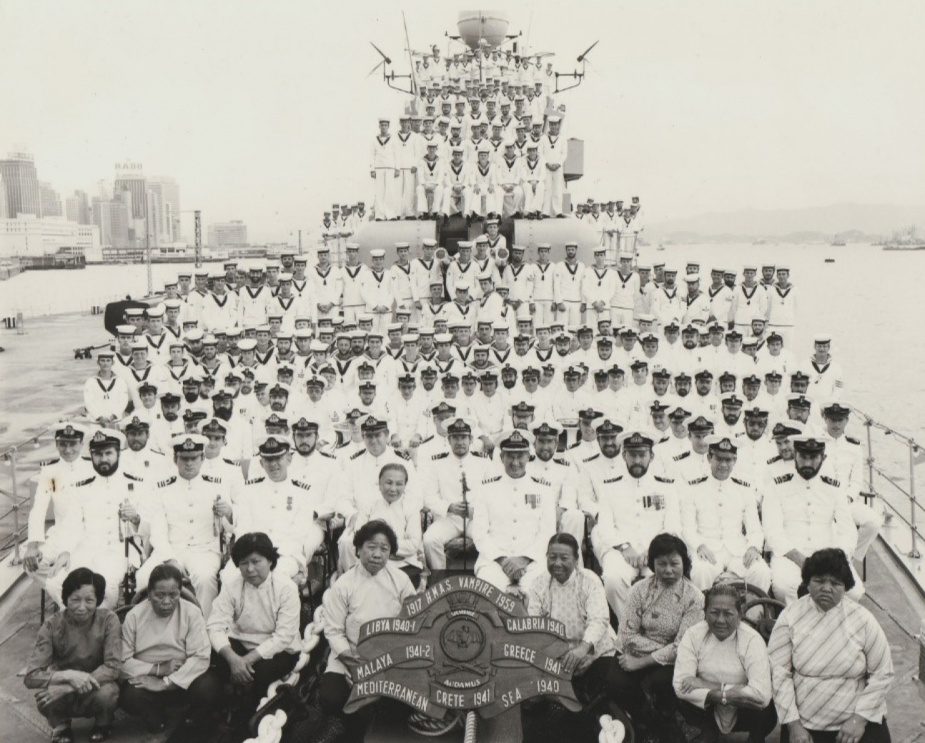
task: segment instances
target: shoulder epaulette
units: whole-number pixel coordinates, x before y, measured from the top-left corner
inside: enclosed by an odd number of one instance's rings
[[[221,484],[223,479],[210,475],[202,474],[202,479],[207,482],[217,484]]]
[[[354,460],[362,456],[366,451],[366,449],[362,449],[350,456],[350,460]]]
[[[123,472],[125,478],[131,481],[136,482],[143,482],[143,479],[135,476],[126,472]]]
[[[573,449],[579,446],[581,442],[576,442],[571,445],[568,446],[567,449]]]
[[[704,482],[708,480],[708,476],[702,476],[702,477],[692,480],[691,480],[687,483],[690,485],[696,485]]]
[[[620,475],[615,477],[603,480],[603,484],[611,484],[622,481],[623,477],[624,476]]]
[[[831,486],[836,487],[840,487],[840,482],[837,480],[826,475],[821,475],[820,478],[823,482]]]
[[[782,459],[782,458],[779,454],[767,460],[767,464],[773,464]]]
[[[431,461],[437,461],[448,457],[450,452],[441,452],[431,456]]]
[[[552,483],[544,478],[540,477],[531,476],[531,480],[537,483],[548,487],[552,487]]]
[[[750,483],[735,477],[730,477],[731,480],[736,483],[742,486],[747,487],[751,487]]]
[[[483,479],[481,484],[485,485],[493,483],[501,480],[501,475],[497,475],[497,476],[485,478]]]
[[[312,486],[310,484],[297,480],[292,480],[292,483],[298,487],[305,490],[310,490]]]
[[[861,443],[859,439],[849,436],[845,436],[845,439],[850,443],[854,445],[860,445]]]
[[[337,458],[333,455],[329,453],[321,451],[316,452],[324,457],[331,459],[335,459]]]
[[[265,477],[256,477],[258,478],[253,478],[245,480],[245,485],[251,485],[258,484],[264,481]]]
[[[81,487],[89,484],[95,481],[95,476],[74,483],[74,487]]]
[[[487,455],[483,452],[476,452],[470,451],[470,455],[479,458],[487,458]]]
[[[422,444],[430,442],[434,437],[435,436],[431,435],[422,440]]]
[[[240,460],[235,460],[224,458],[223,457],[223,461],[228,464],[234,466],[239,467],[241,463]]]
[[[159,481],[157,484],[158,488],[166,487],[176,482],[177,478],[175,475],[165,480]]]
[[[57,463],[62,460],[59,458],[53,458],[51,459],[43,460],[39,462],[39,467],[44,467],[52,465]]]
[[[792,472],[774,478],[774,482],[777,484],[782,484],[788,482],[793,479],[794,474]]]
[[[597,459],[601,456],[600,452],[582,460],[583,464]]]
[[[671,437],[667,435],[666,435],[658,442],[656,443],[660,444],[665,443],[670,440]]]
[[[658,482],[669,484],[674,484],[674,479],[660,476],[655,474],[654,479]]]
[[[553,458],[553,461],[557,464],[568,467],[572,466],[570,461],[564,458]]]
[[[681,453],[677,455],[673,456],[673,461],[680,461],[690,456],[692,451],[688,450]]]

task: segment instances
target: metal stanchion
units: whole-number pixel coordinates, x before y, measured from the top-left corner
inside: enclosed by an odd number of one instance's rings
[[[909,557],[914,558],[920,558],[921,554],[917,546],[916,511],[915,480],[915,474],[914,470],[915,462],[914,460],[916,447],[915,443],[911,439],[908,441],[909,461],[910,528],[911,544],[911,549],[909,553]]]
[[[19,515],[20,501],[18,495],[16,456],[17,451],[16,447],[11,447],[8,452],[8,456],[10,461],[12,486],[11,491],[13,503],[14,529],[13,535],[14,545],[14,554],[10,565],[18,565],[22,564],[22,558],[20,553],[19,538],[20,525],[19,522]]]

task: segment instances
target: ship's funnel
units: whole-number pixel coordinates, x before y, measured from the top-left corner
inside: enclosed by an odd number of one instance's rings
[[[460,12],[457,27],[462,40],[468,45],[470,49],[476,50],[487,46],[491,48],[497,47],[505,41],[509,23],[506,13],[499,11],[485,11],[472,10]]]

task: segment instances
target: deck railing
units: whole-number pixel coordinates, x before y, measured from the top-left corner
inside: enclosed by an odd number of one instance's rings
[[[917,465],[925,461],[925,449],[912,438],[878,421],[860,409],[851,406],[864,425],[866,433],[866,458],[868,491],[879,497],[885,508],[886,518],[898,518],[908,528],[909,546],[906,556],[915,559],[921,558],[920,544],[925,543],[925,536],[919,523],[925,523],[925,505],[917,498],[915,471]],[[908,480],[904,482],[901,476],[889,474],[880,464],[876,454],[883,453],[889,443],[895,444],[892,456],[884,454],[888,463],[895,470],[906,462],[908,466]],[[877,488],[884,483],[889,484],[889,489]],[[901,505],[897,505],[894,501],[898,494]],[[893,494],[894,498],[890,499],[889,494]]]

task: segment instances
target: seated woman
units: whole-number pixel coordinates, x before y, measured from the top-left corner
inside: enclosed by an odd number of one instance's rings
[[[53,614],[41,627],[27,665],[24,682],[27,688],[38,689],[36,700],[39,712],[47,718],[52,730],[51,740],[56,743],[70,743],[73,739],[70,725],[72,717],[94,717],[95,724],[90,737],[90,741],[105,741],[111,736],[111,727],[119,696],[118,678],[120,666],[121,637],[119,620],[112,611],[100,607],[105,591],[105,578],[86,568],[78,568],[68,574],[62,584],[63,611]]]
[[[646,728],[661,741],[672,741],[678,734],[673,719],[675,697],[672,685],[672,679],[678,643],[686,630],[703,619],[703,595],[690,580],[691,559],[684,541],[672,534],[662,533],[652,539],[647,552],[647,565],[652,574],[632,586],[626,603],[625,620],[621,622],[617,638],[617,661],[611,665],[608,681],[610,697],[632,716],[634,725]],[[654,706],[650,705],[646,689],[652,694]]]
[[[771,680],[767,649],[761,636],[741,621],[746,596],[731,585],[718,584],[707,591],[705,602],[705,620],[696,624],[685,632],[678,647],[674,673],[674,690],[681,701],[681,712],[690,723],[701,730],[703,741],[717,741],[720,734],[747,730],[749,743],[763,741],[776,725],[776,715],[771,700]]]
[[[616,636],[610,624],[609,609],[601,578],[592,571],[578,566],[580,553],[577,541],[571,534],[560,532],[550,538],[547,550],[547,575],[537,576],[527,587],[527,608],[530,615],[551,617],[562,622],[565,626],[570,647],[561,657],[565,670],[573,674],[573,684],[582,690],[586,699],[593,699],[604,689],[616,646]]]
[[[299,624],[301,606],[297,587],[288,576],[275,573],[280,554],[267,535],[260,532],[246,533],[237,539],[232,549],[232,561],[238,569],[223,584],[206,625],[212,648],[219,657],[216,671],[222,679],[245,691],[245,701],[236,705],[237,720],[240,724],[251,715],[272,682],[289,674],[296,664],[300,650]]]
[[[390,463],[381,468],[378,479],[379,493],[369,498],[361,499],[353,525],[361,525],[377,519],[386,522],[395,532],[397,539],[397,548],[390,556],[390,565],[399,568],[408,575],[415,587],[418,583],[422,565],[420,558],[423,550],[420,507],[408,499],[405,494],[408,478],[407,469],[401,463]],[[356,552],[342,549],[341,565],[347,569],[357,563]],[[347,541],[342,538],[341,545]]]
[[[889,644],[881,627],[871,613],[853,600],[845,600],[845,594],[854,587],[854,578],[848,559],[840,548],[818,550],[805,560],[800,575],[808,593],[786,607],[776,622],[768,645],[774,699],[782,727],[781,742],[800,743],[838,741],[842,743],[884,743],[891,740],[886,720],[886,696],[894,674]]]
[[[409,577],[389,559],[398,550],[398,539],[390,526],[382,520],[374,520],[366,523],[356,531],[353,541],[359,562],[344,573],[324,595],[324,634],[330,646],[330,656],[320,684],[319,693],[321,704],[326,711],[333,714],[340,713],[349,696],[353,671],[362,662],[356,650],[361,625],[369,620],[398,616],[405,599],[415,594]],[[348,739],[362,739],[362,729],[353,715],[347,718]]]
[[[165,709],[168,704],[181,704],[189,707],[189,737],[193,737],[209,723],[209,714],[219,705],[221,693],[220,684],[215,674],[209,672],[211,648],[204,618],[198,606],[181,598],[182,573],[173,564],[166,563],[155,566],[149,577],[147,599],[132,609],[126,616],[122,629],[122,677],[125,681],[122,687],[120,704],[128,714],[140,716],[153,731],[165,730]]]

